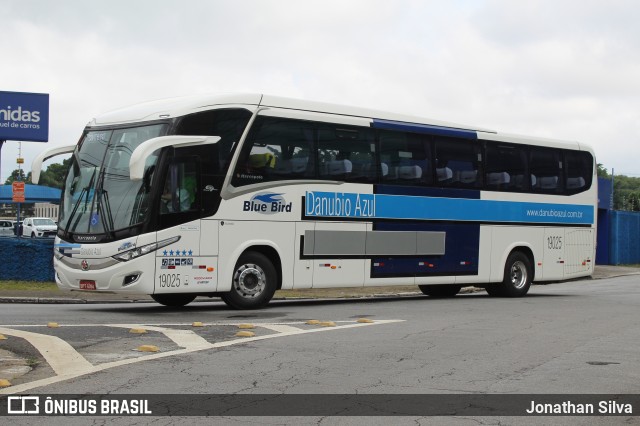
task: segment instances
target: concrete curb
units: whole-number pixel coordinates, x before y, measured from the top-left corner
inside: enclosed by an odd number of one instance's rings
[[[156,303],[152,300],[144,299],[125,300],[121,299],[89,300],[85,299],[69,298],[35,297],[0,297],[0,304],[117,304],[140,303]],[[423,296],[421,292],[418,291],[414,292],[383,293],[359,296],[350,296],[323,298],[301,297],[276,297],[272,300],[295,300],[299,301],[308,300],[331,300],[354,299],[387,298],[415,296]],[[606,275],[592,276],[590,278],[596,280],[614,278],[628,276],[640,275],[640,271],[636,272],[612,273]],[[461,288],[460,294],[474,293],[484,291],[484,289],[471,286]],[[209,302],[212,299],[196,299],[193,303]],[[586,276],[580,279],[588,279]]]

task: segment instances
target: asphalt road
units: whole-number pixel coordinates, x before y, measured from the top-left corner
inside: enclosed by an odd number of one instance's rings
[[[0,393],[29,392],[51,394],[123,393],[128,394],[406,394],[640,394],[640,276],[628,276],[608,279],[576,281],[532,288],[528,296],[520,299],[491,298],[484,293],[467,294],[444,300],[415,296],[357,300],[309,301],[277,301],[260,311],[230,311],[220,302],[200,303],[181,309],[167,309],[152,304],[2,305],[0,331],[9,337],[0,342],[0,348],[29,360],[33,370],[14,379],[11,387],[0,389]],[[356,417],[236,418],[216,419],[231,424],[273,423],[278,424],[379,424],[479,424],[638,424],[637,407],[634,416],[552,418],[428,417],[360,418]],[[70,364],[68,353],[53,369],[45,356],[16,335],[25,332],[60,338],[82,357]],[[31,418],[23,424],[88,423],[86,418]],[[255,338],[235,337],[239,323],[255,324]],[[192,424],[198,419],[156,418],[161,425],[181,421]],[[144,344],[158,346],[158,353],[142,353],[135,349]],[[122,417],[109,424],[146,423],[140,419]],[[310,319],[335,322],[335,327],[305,324]],[[144,336],[128,333],[132,326],[146,327]],[[59,328],[46,328],[47,322],[57,321]],[[374,323],[357,323],[358,318],[370,318]],[[204,327],[191,326],[198,320]]]

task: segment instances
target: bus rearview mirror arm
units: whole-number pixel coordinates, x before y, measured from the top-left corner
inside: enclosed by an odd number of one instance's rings
[[[163,136],[150,139],[142,143],[135,149],[131,155],[129,163],[130,173],[130,180],[139,180],[143,179],[146,162],[147,158],[155,151],[168,146],[183,147],[211,144],[217,143],[221,138],[217,136]]]
[[[50,158],[55,156],[73,152],[77,145],[73,144],[74,145],[69,145],[50,148],[43,151],[37,156],[33,160],[31,169],[32,173],[32,180],[31,178],[33,184],[38,184],[43,162]]]

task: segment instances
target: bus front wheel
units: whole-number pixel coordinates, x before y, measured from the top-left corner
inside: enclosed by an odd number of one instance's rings
[[[222,300],[229,306],[235,309],[257,309],[266,305],[272,299],[277,287],[277,274],[276,269],[273,264],[264,254],[256,252],[247,252],[240,256],[234,271],[231,291],[221,295]]]
[[[196,297],[195,295],[185,294],[154,294],[150,296],[154,299],[153,300],[162,305],[170,307],[181,307],[186,305],[193,301]]]

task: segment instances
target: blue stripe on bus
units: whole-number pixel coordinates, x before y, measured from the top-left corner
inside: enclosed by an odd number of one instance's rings
[[[594,223],[594,206],[588,205],[503,201],[454,198],[435,198],[415,196],[307,191],[305,197],[305,216],[352,219],[379,219],[480,222],[549,224],[590,225]]]
[[[406,131],[409,132],[420,133],[432,135],[453,137],[476,140],[477,138],[477,132],[469,130],[439,126],[405,122],[376,119],[372,120],[371,127],[380,129]]]
[[[443,188],[412,186],[392,185],[382,185],[374,185],[374,194],[415,196],[426,197],[453,198],[480,199],[480,190],[474,189]]]

